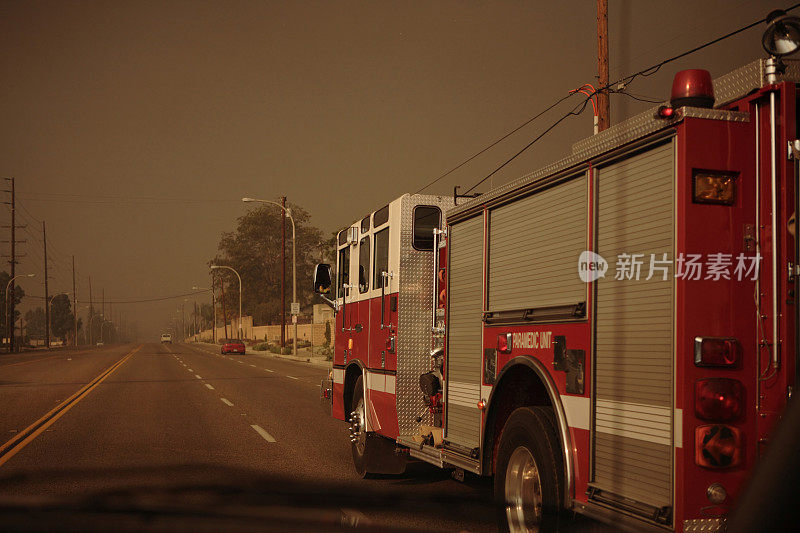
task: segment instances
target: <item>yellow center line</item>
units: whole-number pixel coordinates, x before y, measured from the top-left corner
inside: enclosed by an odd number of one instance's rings
[[[141,344],[100,374],[82,388],[18,434],[0,447],[0,467],[25,447],[84,398],[95,388],[120,367],[131,357],[142,348]]]

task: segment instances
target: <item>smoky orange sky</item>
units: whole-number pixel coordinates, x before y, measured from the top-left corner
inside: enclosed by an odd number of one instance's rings
[[[40,219],[47,222],[53,293],[72,290],[70,257],[75,254],[79,300],[88,301],[88,275],[97,300],[103,288],[107,300],[154,298],[190,292],[193,285],[209,285],[207,262],[215,253],[221,232],[235,228],[235,219],[249,208],[239,200],[245,195],[275,200],[283,194],[312,213],[312,222],[327,233],[339,229],[402,194],[415,191],[578,86],[597,82],[596,1],[296,1],[0,1],[0,144],[0,175],[16,177],[19,223],[29,225],[19,232],[21,258],[16,273],[36,272],[37,277],[20,282],[27,294],[43,296]],[[685,1],[609,0],[610,75],[613,81],[763,17],[772,9],[786,6],[766,1]],[[667,99],[673,74],[683,68],[707,68],[715,77],[761,56],[761,25],[636,80],[627,91],[648,98]],[[591,107],[579,117],[570,118],[492,179],[494,187],[566,155],[574,141],[592,134]],[[567,102],[426,191],[452,195],[453,185],[471,186],[531,140],[573,105]],[[129,323],[137,322],[144,337],[153,339],[176,314],[181,298],[158,303],[115,305]],[[612,119],[614,123],[654,105],[612,94]],[[42,301],[25,298],[22,311]]]

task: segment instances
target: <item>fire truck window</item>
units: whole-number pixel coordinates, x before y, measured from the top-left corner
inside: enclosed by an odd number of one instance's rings
[[[441,214],[439,208],[428,206],[417,206],[414,210],[413,243],[414,248],[420,250],[433,250],[433,229],[439,227],[440,219]]]
[[[340,232],[338,236],[338,244],[341,245],[345,244],[347,240],[347,229],[345,229]]]
[[[367,216],[361,220],[361,225],[360,223],[361,228],[361,232],[364,233],[368,232],[370,228],[370,217],[369,215]]]
[[[373,227],[377,228],[384,224],[384,223],[388,222],[389,216],[389,207],[388,205],[374,213],[373,218]]]
[[[373,287],[377,288],[381,288],[383,280],[381,273],[385,271],[388,272],[389,237],[389,227],[376,233],[374,239],[375,239]]]
[[[350,247],[348,246],[339,251],[338,272],[338,277],[337,297],[342,297],[344,294],[344,285],[349,283],[349,279]]]
[[[359,247],[359,293],[366,293],[369,289],[370,243],[370,237],[368,236],[361,239]]]

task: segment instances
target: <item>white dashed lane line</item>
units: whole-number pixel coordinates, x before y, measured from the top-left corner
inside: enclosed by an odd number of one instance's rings
[[[222,402],[230,407],[232,407],[234,404],[225,398],[221,398],[221,400]]]
[[[275,438],[272,436],[266,431],[258,425],[251,425],[251,427],[263,438],[268,442],[272,443],[276,442]]]
[[[272,373],[275,371],[270,369],[265,368],[262,370],[266,370],[264,371]]]
[[[214,387],[213,386],[209,384],[205,384],[206,387],[210,390],[214,390]]]
[[[202,377],[199,375],[195,374],[195,376],[197,379],[201,379],[202,381]]]
[[[188,369],[189,372],[193,372],[193,369],[189,368]]]
[[[298,380],[298,378],[293,376],[287,375],[285,376],[290,379]]]

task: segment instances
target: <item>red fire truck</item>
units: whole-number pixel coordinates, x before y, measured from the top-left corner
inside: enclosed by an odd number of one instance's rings
[[[571,156],[457,205],[452,197],[405,195],[357,221],[338,235],[336,276],[328,265],[318,265],[314,287],[337,309],[334,367],[321,392],[334,417],[350,422],[353,462],[359,474],[400,472],[409,457],[456,471],[494,477],[495,491],[512,531],[547,529],[547,519],[565,508],[634,529],[662,531],[714,531],[722,529],[751,471],[765,449],[796,382],[798,249],[793,238],[800,142],[796,141],[800,63],[773,57],[748,64],[713,81],[706,71],[684,71],[676,75],[671,103],[632,118],[573,145]]]

